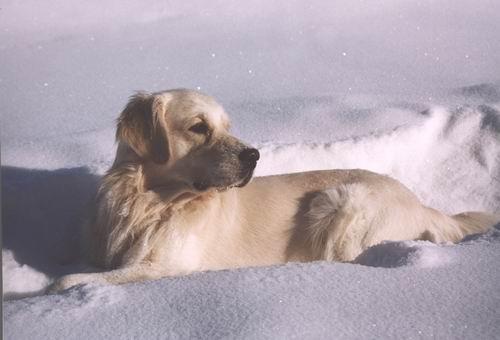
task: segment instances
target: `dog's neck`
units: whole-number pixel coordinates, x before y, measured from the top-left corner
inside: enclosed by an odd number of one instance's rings
[[[217,194],[214,189],[203,193],[196,192],[186,183],[179,180],[171,179],[165,179],[163,174],[168,171],[169,164],[159,165],[143,160],[134,152],[132,148],[125,143],[120,142],[117,149],[116,157],[110,171],[131,165],[135,165],[136,171],[141,173],[143,179],[136,184],[141,186],[139,191],[146,192],[148,191],[157,194],[164,204],[169,204],[177,208],[181,208],[190,202],[196,200],[204,200],[213,198],[213,196]]]

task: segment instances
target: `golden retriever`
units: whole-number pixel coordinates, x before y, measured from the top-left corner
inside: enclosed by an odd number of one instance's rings
[[[90,260],[102,272],[73,274],[62,277],[52,285],[51,290],[56,291],[79,284],[92,282],[117,284],[210,270],[279,264],[291,261],[352,261],[367,248],[386,240],[429,240],[435,242],[459,241],[467,234],[484,231],[498,221],[496,217],[483,213],[464,213],[450,217],[422,204],[405,186],[390,177],[363,170],[338,170],[309,172],[256,178],[250,183],[260,153],[228,133],[229,121],[223,108],[211,97],[191,90],[177,89],[153,94],[139,93],[132,97],[118,119],[116,136],[119,144],[114,164],[102,179],[96,198],[94,211],[86,227],[86,250]]]

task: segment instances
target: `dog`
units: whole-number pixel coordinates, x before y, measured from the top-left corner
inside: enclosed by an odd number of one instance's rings
[[[260,156],[258,150],[244,143],[229,133],[229,119],[223,108],[211,97],[196,91],[177,89],[154,93],[138,93],[131,98],[118,119],[116,137],[118,144],[116,157],[112,166],[102,179],[96,195],[93,211],[85,229],[85,247],[89,261],[100,271],[63,276],[50,287],[52,292],[87,283],[118,284],[188,274],[192,272],[320,260],[350,262],[368,248],[385,240],[426,240],[438,243],[460,241],[465,235],[483,232],[497,223],[498,217],[485,213],[473,212],[449,216],[421,204],[415,195],[398,181],[387,176],[364,170],[341,170],[319,171],[251,178]]]

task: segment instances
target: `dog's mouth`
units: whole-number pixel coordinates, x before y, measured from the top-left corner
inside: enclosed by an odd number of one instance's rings
[[[246,186],[249,183],[253,176],[254,169],[253,167],[250,171],[249,169],[245,177],[237,184],[235,186],[239,188]]]
[[[203,192],[208,190],[212,188],[219,192],[223,192],[233,188],[239,188],[243,187],[249,183],[253,175],[254,169],[249,169],[251,170],[247,170],[243,178],[234,183],[228,185],[224,184],[216,183],[212,183],[208,181],[202,180],[193,182],[193,187],[196,191]]]

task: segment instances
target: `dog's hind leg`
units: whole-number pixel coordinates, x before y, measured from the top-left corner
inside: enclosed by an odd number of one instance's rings
[[[362,242],[374,219],[373,212],[373,208],[370,208],[367,202],[369,198],[370,192],[363,184],[352,184],[344,185],[320,192],[311,200],[307,218],[309,222],[307,228],[307,232],[314,258],[319,260],[340,261],[351,261],[362,252],[363,248]]]
[[[433,232],[441,226],[445,227],[452,219],[437,211],[431,211],[422,205],[414,195],[400,184],[393,181],[379,181],[377,182],[358,182],[346,184],[319,192],[311,201],[307,215],[308,221],[307,233],[309,238],[313,257],[319,260],[352,261],[364,250],[385,240],[397,241],[421,239],[423,232]],[[434,242],[445,241],[451,239],[453,235],[444,235],[447,236]]]

